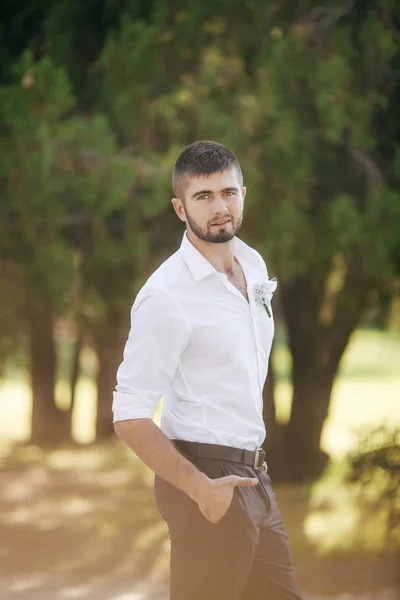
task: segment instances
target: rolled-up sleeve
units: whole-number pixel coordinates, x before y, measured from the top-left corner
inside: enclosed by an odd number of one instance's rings
[[[165,393],[177,370],[180,357],[188,342],[189,336],[189,328],[184,315],[177,303],[169,293],[162,290],[145,291],[141,290],[131,310],[131,326],[128,339],[125,346],[123,360],[117,372],[117,383],[113,397],[113,422],[141,418],[153,418],[155,409],[161,397]]]

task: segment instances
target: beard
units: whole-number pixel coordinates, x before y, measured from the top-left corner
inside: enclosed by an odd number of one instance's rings
[[[201,227],[195,220],[191,218],[186,210],[186,220],[194,234],[201,240],[211,243],[224,243],[229,241],[234,238],[237,233],[240,229],[243,219],[243,215],[242,213],[236,222],[230,214],[225,217],[230,219],[230,224],[222,225],[219,230],[218,227],[212,226],[212,223],[207,225],[205,228]]]

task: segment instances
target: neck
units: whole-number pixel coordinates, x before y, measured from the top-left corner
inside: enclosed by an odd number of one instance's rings
[[[199,238],[191,231],[187,228],[187,236],[189,240],[193,245],[210,263],[217,271],[228,275],[232,274],[234,266],[234,257],[235,245],[234,238],[227,242],[221,243],[214,243],[205,241]]]

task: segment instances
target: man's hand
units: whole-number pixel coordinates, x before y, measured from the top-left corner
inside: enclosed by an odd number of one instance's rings
[[[173,444],[150,418],[117,421],[114,426],[118,437],[127,443],[145,464],[159,476],[185,493],[197,503],[203,515],[213,523],[217,523],[228,510],[233,498],[233,494],[235,486],[251,487],[258,484],[258,478],[242,477],[231,475],[216,479],[211,479],[188,460],[177,450]]]
[[[210,521],[215,524],[219,522],[228,510],[233,498],[234,488],[238,486],[243,487],[253,487],[259,483],[258,478],[242,477],[234,475],[231,475],[220,478],[214,479],[207,479],[198,491],[194,498],[198,505],[203,515]]]

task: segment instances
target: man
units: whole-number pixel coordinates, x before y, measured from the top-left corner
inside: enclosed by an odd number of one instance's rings
[[[113,406],[115,431],[155,473],[155,496],[158,507],[169,528],[171,544],[170,600],[277,600],[301,598],[295,579],[287,537],[260,448],[266,434],[262,416],[262,391],[266,376],[274,329],[270,298],[256,293],[268,279],[267,269],[260,255],[235,236],[241,226],[246,190],[238,160],[231,150],[215,142],[199,141],[185,148],[176,161],[173,173],[173,208],[186,227],[181,247],[153,273],[138,294],[131,313],[131,329],[117,377]],[[163,395],[161,430],[152,420],[154,410]]]

